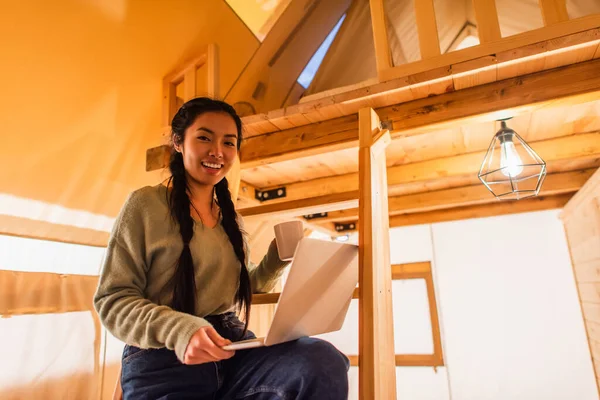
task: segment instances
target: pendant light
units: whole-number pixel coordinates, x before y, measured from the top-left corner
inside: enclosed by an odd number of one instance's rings
[[[481,181],[494,196],[501,200],[517,200],[534,196],[538,194],[546,174],[546,164],[524,140],[513,130],[507,127],[506,120],[500,120],[501,127],[492,140],[482,164],[478,176]]]

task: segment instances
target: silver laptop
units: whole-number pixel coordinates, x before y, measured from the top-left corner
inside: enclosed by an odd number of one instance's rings
[[[358,246],[350,244],[306,238],[302,238],[297,247],[288,277],[278,301],[272,323],[265,337],[232,343],[222,348],[226,350],[238,350],[273,345],[305,337],[336,331],[342,328],[354,291],[358,282]]]

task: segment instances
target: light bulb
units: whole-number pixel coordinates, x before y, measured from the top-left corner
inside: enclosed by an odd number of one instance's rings
[[[503,175],[513,178],[519,175],[523,170],[522,161],[519,156],[512,140],[512,137],[505,137],[501,142],[501,171]]]

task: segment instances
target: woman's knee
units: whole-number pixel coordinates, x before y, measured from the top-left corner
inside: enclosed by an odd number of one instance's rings
[[[349,366],[349,362],[348,358],[329,342],[320,339],[312,338],[302,338],[295,342],[296,346],[295,356],[299,362],[303,363],[303,369],[310,373],[317,374],[321,377],[325,375],[330,376],[343,376],[346,380]]]

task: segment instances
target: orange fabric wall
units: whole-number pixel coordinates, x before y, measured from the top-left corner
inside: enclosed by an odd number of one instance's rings
[[[196,50],[209,43],[217,43],[220,51],[221,95],[225,94],[259,45],[258,41],[223,0],[22,0],[3,2],[0,17],[0,132],[0,193],[41,201],[114,217],[128,193],[142,185],[159,183],[161,172],[145,173],[145,153],[147,148],[161,144],[161,85],[163,76],[196,54]]]

